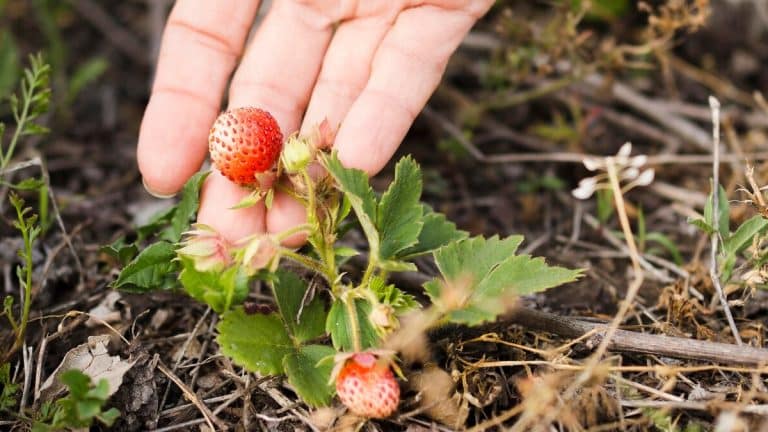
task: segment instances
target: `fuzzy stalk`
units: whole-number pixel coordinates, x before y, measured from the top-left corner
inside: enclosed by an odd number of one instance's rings
[[[343,299],[346,308],[349,315],[350,328],[349,328],[352,338],[353,348],[354,352],[361,352],[362,350],[359,322],[358,321],[359,318],[354,297],[347,296],[347,297]]]

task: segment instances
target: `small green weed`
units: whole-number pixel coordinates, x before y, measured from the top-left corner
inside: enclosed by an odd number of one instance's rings
[[[77,370],[69,370],[61,375],[60,379],[67,387],[70,393],[65,397],[57,400],[53,406],[41,411],[42,418],[32,426],[32,432],[48,432],[90,427],[95,419],[107,426],[111,426],[120,414],[118,410],[112,407],[104,412],[103,408],[108,398],[109,387],[107,379],[102,379],[94,385],[89,376]]]
[[[0,391],[0,411],[9,411],[18,404],[17,395],[20,386],[12,381],[10,371],[10,363],[2,363],[0,366],[0,384],[2,387],[2,391]]]

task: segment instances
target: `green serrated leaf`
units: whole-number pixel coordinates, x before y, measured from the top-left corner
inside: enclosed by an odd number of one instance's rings
[[[326,332],[330,334],[334,346],[337,350],[344,351],[354,351],[354,345],[352,338],[349,332],[350,324],[350,317],[345,304],[342,300],[337,299],[332,305],[327,317],[326,326]],[[377,346],[379,338],[375,328],[368,318],[372,309],[371,303],[363,299],[355,299],[356,312],[361,341],[361,349],[365,349]]]
[[[337,183],[339,188],[345,195],[355,212],[368,240],[371,252],[374,256],[378,256],[380,247],[380,240],[379,233],[376,227],[377,207],[377,201],[373,191],[368,182],[368,176],[362,170],[346,168],[342,165],[335,152],[322,158],[325,167]]]
[[[417,243],[413,246],[402,251],[398,254],[398,258],[405,260],[413,258],[420,255],[432,252],[437,249],[450,243],[466,238],[468,234],[464,231],[458,230],[453,222],[449,221],[443,214],[434,212],[429,206],[423,205],[423,215],[422,219],[423,225]]]
[[[388,284],[382,277],[374,276],[369,284],[369,288],[374,294],[380,303],[391,306],[397,314],[401,314],[419,307],[419,304],[415,297],[402,291],[393,284]]]
[[[415,264],[408,262],[402,261],[388,260],[386,261],[382,261],[378,263],[378,266],[381,270],[392,273],[397,272],[405,272],[416,271],[418,270]]]
[[[120,415],[120,411],[115,408],[111,408],[105,412],[104,412],[97,416],[97,419],[107,426],[112,426],[117,419],[118,419]]]
[[[522,236],[518,235],[500,239],[496,236],[486,239],[482,237],[476,237],[458,241],[450,244],[436,251],[434,255],[436,263],[443,277],[448,280],[458,280],[465,277],[470,277],[475,284],[482,280],[492,268],[505,259],[513,255],[523,240]]]
[[[208,305],[218,313],[222,313],[243,302],[247,297],[249,290],[249,279],[244,268],[239,266],[235,266],[219,271],[198,271],[195,267],[193,260],[185,257],[180,257],[183,269],[179,275],[179,280],[187,293],[197,300]]]
[[[295,348],[281,319],[277,314],[246,314],[241,306],[225,313],[217,328],[219,333],[217,340],[223,353],[232,358],[234,362],[252,372],[256,372],[266,375],[276,375],[284,372],[283,361],[285,356],[294,352]]]
[[[69,388],[69,394],[65,397],[57,400],[55,404],[55,411],[51,413],[51,406],[43,405],[39,412],[38,419],[33,426],[32,431],[56,431],[88,428],[92,424],[94,419],[98,419],[107,425],[111,425],[119,415],[119,411],[113,408],[105,412],[101,411],[109,396],[109,385],[107,379],[101,379],[94,387],[89,376],[76,368],[62,373],[59,379]],[[41,423],[51,418],[52,414],[51,424]]]
[[[160,241],[151,245],[139,253],[128,265],[124,267],[117,279],[112,285],[112,287],[131,291],[144,292],[154,289],[165,288],[174,280],[174,273],[178,268],[178,264],[172,260],[176,257],[174,244]]]
[[[304,342],[318,337],[324,334],[326,316],[322,300],[318,297],[314,298],[308,304],[303,305],[308,287],[304,280],[294,273],[284,269],[279,269],[272,284],[273,290],[280,314],[287,325],[290,333],[298,342]]]
[[[579,277],[582,271],[547,265],[543,258],[534,258],[529,255],[517,255],[503,261],[494,269],[477,285],[474,295],[479,298],[497,298],[503,295],[524,295],[542,291],[555,286],[574,281]]]
[[[423,209],[419,201],[422,190],[422,180],[419,165],[408,155],[397,163],[395,170],[395,178],[382,196],[379,204],[376,222],[381,238],[379,253],[379,259],[383,261],[392,259],[401,251],[416,244],[423,225],[422,217]]]
[[[731,236],[724,243],[724,252],[727,254],[737,254],[744,250],[747,247],[751,245],[754,237],[764,232],[768,226],[768,220],[759,215],[755,215],[747,221],[743,222]]]
[[[76,415],[78,419],[91,419],[95,417],[100,413],[101,409],[101,402],[98,400],[87,399],[85,400],[75,402]]]
[[[447,316],[447,321],[455,323],[472,326],[495,320],[498,315],[504,312],[504,306],[498,302],[487,301],[485,304],[478,302],[473,305],[469,305],[463,308],[463,309],[451,311]]]
[[[91,378],[80,370],[72,369],[62,373],[58,379],[69,388],[70,394],[78,398],[85,397],[91,384]]]
[[[101,378],[95,386],[88,390],[85,397],[98,399],[102,400],[106,400],[109,396],[109,383],[107,379]]]
[[[332,356],[337,352],[332,348],[322,345],[308,345],[290,353],[284,359],[283,365],[288,381],[301,398],[308,404],[315,407],[328,405],[331,401],[335,389],[329,383],[331,371],[333,366],[333,362],[320,362],[325,358]]]
[[[199,172],[193,175],[185,184],[182,190],[181,198],[172,215],[170,221],[170,226],[166,228],[160,238],[175,243],[179,241],[183,233],[189,229],[190,223],[197,212],[199,205],[200,191],[205,180],[210,173],[210,170],[205,172]]]
[[[338,223],[342,222],[349,214],[352,208],[349,200],[345,194],[342,198],[340,205],[337,212],[336,218]]]
[[[108,255],[114,258],[123,266],[129,263],[139,252],[136,243],[131,243],[129,244],[125,243],[125,237],[122,236],[110,244],[100,247],[100,252]]]
[[[450,308],[445,311],[449,321],[471,325],[475,325],[492,320],[499,314],[503,312],[511,297],[537,292],[574,280],[580,275],[580,271],[548,266],[542,258],[533,258],[528,255],[513,255],[522,240],[520,235],[501,240],[496,237],[488,239],[477,237],[460,241],[446,246],[435,253],[436,262],[446,282],[435,279],[426,283],[424,287],[427,294],[435,304]],[[446,294],[447,287],[457,291]],[[449,300],[446,304],[442,298],[447,295]],[[456,299],[464,299],[461,304],[456,304]]]
[[[164,229],[170,222],[177,210],[177,206],[171,206],[160,211],[152,216],[146,224],[137,227],[137,243],[149,238]]]

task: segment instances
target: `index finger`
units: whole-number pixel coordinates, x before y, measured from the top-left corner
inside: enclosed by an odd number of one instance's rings
[[[441,80],[449,58],[478,18],[492,5],[490,0],[473,1],[468,6],[457,9],[441,8],[429,5],[419,6],[407,9],[399,14],[395,23],[379,45],[372,61],[370,76],[366,85],[343,120],[334,145],[342,162],[347,166],[358,168],[374,174],[380,171],[392,156],[413,122]]]
[[[138,164],[147,188],[155,194],[164,195],[175,193],[193,173],[198,170],[205,158],[208,131],[219,112],[223,93],[241,52],[259,5],[259,0],[179,0],[173,8],[165,28],[152,92],[140,129],[137,153]]]

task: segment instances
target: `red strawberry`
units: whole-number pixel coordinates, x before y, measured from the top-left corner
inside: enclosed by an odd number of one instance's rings
[[[392,414],[399,404],[400,390],[393,373],[388,363],[370,352],[354,353],[345,360],[336,377],[336,388],[337,394],[344,405],[355,415],[368,418],[385,418]]]
[[[242,186],[258,186],[257,176],[273,167],[281,152],[283,141],[283,136],[275,119],[267,112],[257,108],[247,107],[229,110],[221,114],[214,123],[209,134],[209,150],[212,162],[226,178]]]

